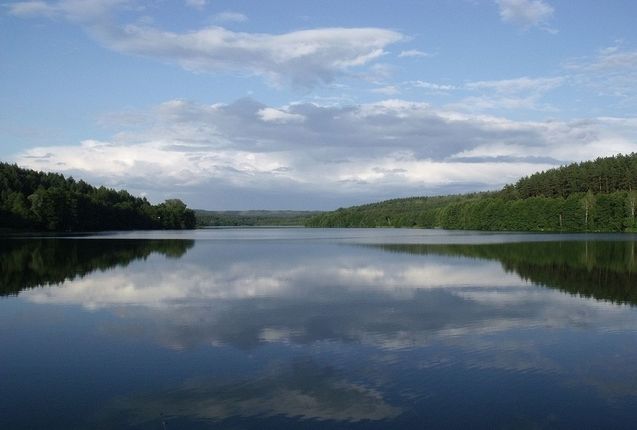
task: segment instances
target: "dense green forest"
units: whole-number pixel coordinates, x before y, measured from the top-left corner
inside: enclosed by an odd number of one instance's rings
[[[578,163],[534,174],[498,191],[462,195],[397,199],[327,212],[313,217],[305,223],[310,227],[412,227],[509,231],[635,231],[637,227],[636,221],[637,189],[637,154],[621,155]]]
[[[77,181],[71,177],[67,178],[60,174],[39,172],[0,162],[0,229],[50,231],[89,231],[135,229],[183,229],[196,227],[194,212],[178,199],[171,199],[157,205],[150,204],[147,199],[133,196],[126,191],[118,191],[103,187],[94,187],[81,180]]]
[[[217,211],[195,210],[196,221],[198,226],[298,226],[303,226],[306,221],[311,217],[320,213],[317,211],[303,211],[281,210],[277,211],[263,210],[231,211]]]
[[[124,267],[134,260],[145,259],[153,253],[159,253],[171,258],[179,258],[195,245],[193,240],[128,240],[124,239],[112,240],[58,239],[3,239],[0,243],[0,295],[14,295],[25,289],[58,284],[84,276],[97,270],[105,270],[118,266]]]
[[[478,244],[460,244],[438,245],[408,244],[362,245],[380,248],[386,251],[412,254],[458,256],[496,261],[500,262],[504,270],[518,274],[523,279],[547,287],[554,288],[575,295],[637,306],[637,246],[634,240],[625,241],[587,241]]]

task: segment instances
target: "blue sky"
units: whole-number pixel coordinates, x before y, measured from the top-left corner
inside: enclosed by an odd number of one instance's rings
[[[495,189],[524,175],[570,162],[637,150],[637,30],[634,24],[636,1],[483,0],[431,1],[210,1],[58,0],[2,2],[0,13],[0,159],[35,169],[60,172],[98,184],[127,189],[156,201],[178,196],[194,207],[214,209],[324,209],[401,196],[438,194]]]

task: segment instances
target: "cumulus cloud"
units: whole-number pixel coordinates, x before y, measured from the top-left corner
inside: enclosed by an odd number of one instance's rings
[[[498,6],[501,19],[505,22],[520,26],[524,28],[528,28],[545,24],[553,17],[554,12],[554,8],[543,0],[495,0]]]
[[[32,148],[17,155],[14,160],[23,166],[63,172],[98,182],[147,192],[151,198],[161,192],[178,192],[186,199],[208,207],[213,193],[244,194],[243,207],[257,195],[270,204],[286,207],[294,206],[295,199],[321,208],[395,196],[457,192],[496,188],[521,176],[567,162],[636,151],[637,120],[629,118],[601,118],[584,121],[514,121],[501,117],[435,108],[427,104],[394,99],[373,103],[338,106],[301,103],[278,107],[268,106],[251,99],[241,99],[232,103],[207,105],[178,100],[169,101],[142,113],[135,112],[135,128],[129,128],[125,119],[120,130],[106,141],[87,140],[78,145]],[[279,202],[264,197],[279,194]]]
[[[258,111],[258,114],[261,119],[266,122],[284,123],[291,122],[303,122],[305,119],[304,115],[289,113],[283,110],[268,107],[262,109]]]
[[[386,47],[403,39],[403,35],[395,31],[379,28],[321,28],[297,31],[281,34],[235,32],[216,26],[181,33],[168,31],[148,25],[133,24],[119,25],[113,16],[123,8],[133,8],[133,3],[125,0],[61,0],[56,2],[18,2],[10,5],[10,12],[17,16],[26,17],[41,16],[62,18],[81,24],[101,43],[108,48],[118,52],[146,57],[177,65],[194,72],[231,72],[262,76],[275,85],[290,82],[297,86],[309,87],[321,83],[331,82],[338,76],[370,63],[383,55]],[[223,12],[216,17],[224,21],[242,21],[245,16],[232,12]]]
[[[211,27],[188,33],[177,33],[162,31],[152,27],[129,25],[123,30],[102,35],[103,42],[112,49],[121,52],[154,58],[170,63],[175,63],[190,71],[201,72],[240,72],[263,76],[276,84],[288,80],[297,85],[308,86],[330,82],[340,75],[355,67],[362,66],[383,55],[384,47],[401,39],[401,35],[393,31],[374,28],[327,28],[299,31],[278,35],[234,32],[220,27]]]

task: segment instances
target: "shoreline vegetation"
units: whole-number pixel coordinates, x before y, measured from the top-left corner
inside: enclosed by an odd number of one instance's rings
[[[402,198],[339,209],[314,216],[305,223],[305,227],[403,227],[436,228],[459,230],[550,232],[637,232],[636,214],[637,200],[637,154],[633,153],[577,163],[533,174],[497,191],[444,196]]]
[[[170,199],[158,205],[152,205],[146,198],[133,196],[125,190],[116,190],[104,187],[94,187],[81,180],[77,181],[71,177],[67,178],[60,174],[40,172],[5,163],[0,163],[0,232],[72,232],[145,229],[195,229],[196,222],[194,212],[178,199]]]
[[[317,227],[406,227],[462,230],[552,232],[637,232],[637,153],[571,164],[531,175],[495,191],[456,195],[401,198],[325,212],[313,211],[210,211],[189,209],[180,199],[171,199],[154,206],[146,198],[133,196],[126,191],[94,186],[60,174],[40,172],[0,162],[0,233],[33,232],[78,232],[111,230],[188,229],[217,226],[294,226]]]
[[[196,209],[195,214],[198,227],[218,227],[247,226],[280,227],[302,227],[308,219],[321,213],[320,211],[271,210],[220,211],[200,210]]]

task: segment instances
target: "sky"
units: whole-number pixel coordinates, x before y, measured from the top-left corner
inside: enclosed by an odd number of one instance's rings
[[[206,209],[328,209],[398,197],[445,194],[497,189],[528,174],[577,161],[637,151],[637,2],[594,0],[268,0],[39,0],[0,2],[0,160],[33,169],[59,172],[93,184],[128,190],[155,203],[178,197],[191,207]]]

